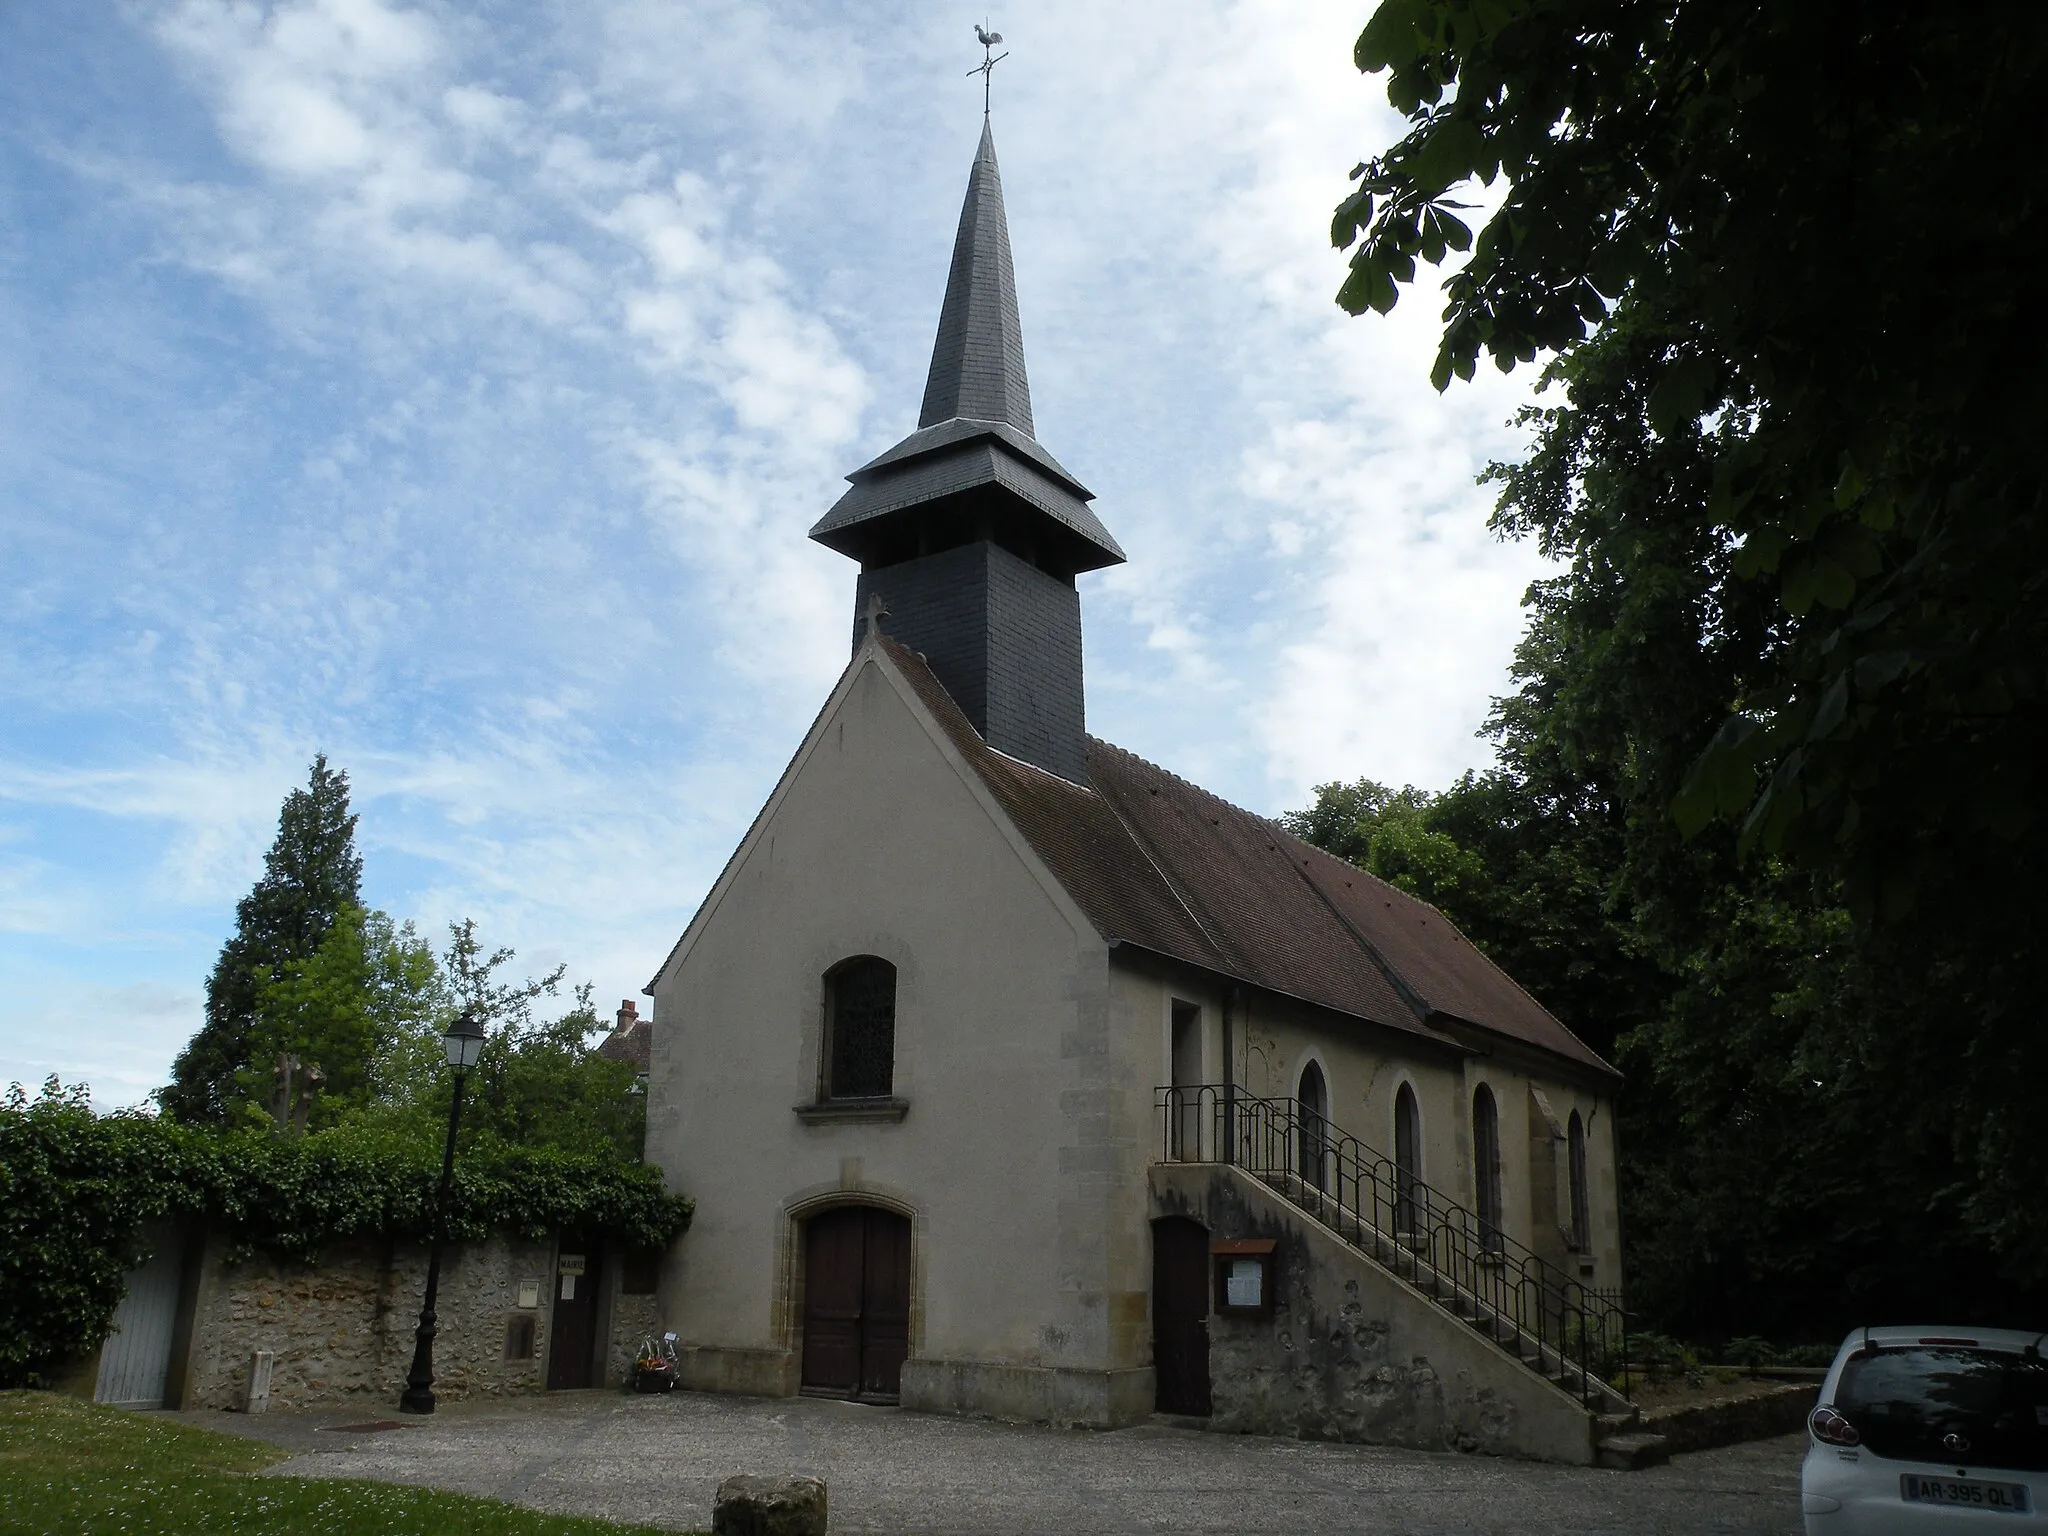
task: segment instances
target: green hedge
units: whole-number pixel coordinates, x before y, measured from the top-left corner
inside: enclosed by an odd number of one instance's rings
[[[49,1095],[31,1103],[17,1090],[0,1109],[0,1387],[48,1385],[53,1373],[96,1348],[107,1332],[128,1272],[142,1257],[145,1224],[165,1218],[186,1218],[228,1233],[239,1246],[310,1262],[335,1241],[374,1236],[418,1240],[428,1236],[439,1163],[437,1148],[387,1135],[341,1129],[286,1141],[258,1132],[216,1133],[133,1113],[96,1115],[82,1099]],[[504,1229],[533,1239],[569,1229],[600,1231],[633,1248],[663,1248],[688,1227],[690,1201],[666,1191],[656,1169],[592,1156],[487,1143],[465,1150],[458,1160],[447,1225],[450,1237],[474,1240]]]

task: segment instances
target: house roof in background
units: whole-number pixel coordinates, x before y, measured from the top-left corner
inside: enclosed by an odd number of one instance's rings
[[[640,1074],[646,1075],[651,1069],[652,1020],[644,1018],[636,1018],[614,1029],[596,1048],[597,1054],[606,1058],[630,1063]]]

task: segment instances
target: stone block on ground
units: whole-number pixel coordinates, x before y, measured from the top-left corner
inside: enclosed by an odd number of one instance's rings
[[[727,1479],[718,1486],[713,1505],[712,1536],[827,1536],[827,1485],[820,1479],[808,1476],[776,1478],[740,1475]]]
[[[1640,1470],[1663,1464],[1669,1460],[1670,1444],[1663,1436],[1649,1433],[1631,1433],[1606,1437],[1599,1441],[1597,1463],[1600,1467],[1615,1470]]]

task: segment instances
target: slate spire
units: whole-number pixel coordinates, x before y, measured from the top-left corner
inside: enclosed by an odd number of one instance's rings
[[[910,435],[847,476],[852,488],[810,529],[810,537],[874,570],[972,538],[991,538],[1059,578],[1124,562],[1124,552],[1088,505],[1093,494],[1036,440],[1008,230],[992,133],[985,120],[963,203],[918,425]]]
[[[1079,574],[1122,563],[1125,554],[1089,506],[1093,495],[1035,439],[1012,258],[992,134],[985,121],[963,204],[918,426],[910,435],[847,476],[851,486],[809,532],[811,538],[858,562],[853,645],[880,633],[918,652],[988,746],[1078,784],[1087,778]]]
[[[986,119],[961,212],[940,320],[918,424],[921,429],[955,419],[1004,422],[1031,438],[1034,433],[1010,243],[992,131]]]

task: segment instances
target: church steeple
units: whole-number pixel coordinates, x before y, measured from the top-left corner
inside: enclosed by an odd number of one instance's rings
[[[918,425],[922,429],[958,418],[1007,423],[1031,439],[1034,433],[1012,259],[1000,179],[991,130],[986,120],[961,213],[940,321]]]
[[[989,745],[1078,782],[1084,778],[1080,624],[1076,574],[1124,562],[1124,553],[1088,506],[1093,495],[1036,441],[1009,239],[992,133],[985,123],[967,186],[917,431],[847,477],[852,485],[809,535],[861,564],[856,613],[879,593],[890,612],[884,631],[920,651]]]
[[[1009,239],[992,134],[985,123],[964,201],[917,431],[847,477],[853,486],[813,528],[809,536],[871,568],[962,542],[969,527],[1062,577],[1123,562],[1124,552],[1087,506],[1093,495],[1035,440]]]

